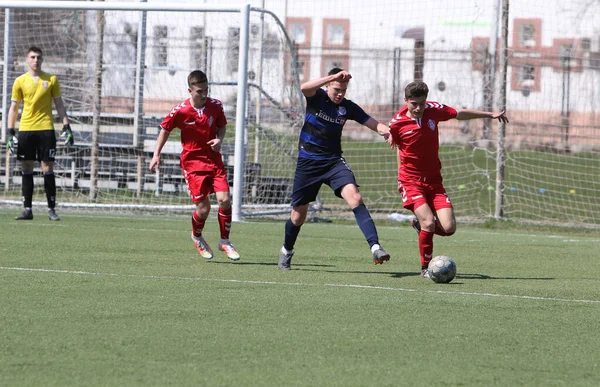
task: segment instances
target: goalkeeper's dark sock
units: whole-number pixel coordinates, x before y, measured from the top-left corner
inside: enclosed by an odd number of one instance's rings
[[[373,220],[368,210],[364,204],[361,204],[352,210],[355,216],[358,225],[360,229],[364,235],[370,247],[374,245],[379,243],[377,231]]]
[[[284,247],[288,251],[292,251],[296,242],[299,233],[302,226],[295,226],[289,218],[285,225]]]
[[[192,217],[192,234],[196,237],[200,237],[202,234],[203,229],[205,225],[206,219],[201,219],[199,215],[198,215],[196,211],[194,211]]]
[[[433,239],[434,233],[422,229],[419,234],[418,241],[419,249],[420,253],[421,267],[428,267],[429,262],[432,258],[433,250]]]
[[[50,209],[54,209],[56,205],[56,187],[55,176],[53,172],[49,172],[44,174],[44,184],[47,200],[49,210]]]
[[[231,225],[232,217],[232,211],[231,207],[226,209],[219,207],[218,216],[218,221],[220,230],[220,234],[221,238],[226,240],[229,239]]]
[[[23,203],[25,208],[32,208],[32,200],[34,187],[33,176],[33,172],[22,172],[22,197]]]

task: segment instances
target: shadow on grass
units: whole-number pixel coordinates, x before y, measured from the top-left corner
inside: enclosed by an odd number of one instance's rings
[[[247,265],[251,265],[272,266],[277,266],[279,262],[260,262],[238,261],[215,261],[211,260],[206,263],[217,264],[224,264]],[[300,263],[296,264],[292,264],[292,269],[299,267],[335,267],[335,265],[327,264],[319,264]],[[320,270],[314,270],[317,271],[322,271]]]
[[[457,274],[455,278],[460,279],[467,279],[490,280],[555,280],[555,278],[541,277],[501,277],[489,276],[484,274],[470,273],[465,273],[463,274]]]

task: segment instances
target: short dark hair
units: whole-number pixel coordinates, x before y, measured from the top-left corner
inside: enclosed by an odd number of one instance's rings
[[[331,69],[328,73],[328,75],[332,75],[337,74],[345,70],[342,69],[337,67],[335,67]]]
[[[33,52],[40,55],[43,55],[42,51],[39,47],[35,46],[30,46],[27,51],[26,54],[27,57],[30,52]]]
[[[206,74],[202,71],[198,70],[193,70],[188,76],[188,86],[191,87],[196,84],[205,83],[209,82],[208,81]]]
[[[421,81],[415,81],[408,84],[405,89],[405,98],[416,98],[427,97],[429,90],[427,84]]]

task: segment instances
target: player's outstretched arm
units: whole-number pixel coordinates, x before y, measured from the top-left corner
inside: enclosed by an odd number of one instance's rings
[[[321,87],[331,82],[337,81],[340,82],[348,82],[352,77],[350,73],[346,71],[342,71],[338,73],[313,80],[309,80],[301,85],[301,90],[303,94],[307,97],[311,97],[315,95],[316,91]]]
[[[468,120],[482,118],[488,118],[497,119],[501,122],[508,123],[509,121],[505,114],[505,109],[501,112],[490,112],[482,111],[471,109],[457,109],[457,115],[456,120]]]
[[[158,135],[152,159],[149,165],[149,170],[154,173],[156,168],[160,169],[160,154],[170,134],[171,133],[161,128],[159,135]]]
[[[376,132],[381,136],[383,136],[386,142],[391,141],[390,132],[390,130],[388,126],[382,123],[371,117],[363,124],[363,125]],[[389,144],[392,145],[393,147],[393,144]]]

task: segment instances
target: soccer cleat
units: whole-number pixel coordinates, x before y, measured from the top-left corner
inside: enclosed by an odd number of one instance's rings
[[[383,262],[388,261],[389,261],[390,257],[390,256],[386,251],[381,248],[379,248],[373,252],[373,261],[375,265],[379,264],[383,264]]]
[[[421,229],[420,224],[417,218],[413,218],[411,221],[412,227],[416,230],[417,234],[420,234]]]
[[[59,216],[56,213],[54,209],[49,209],[48,212],[48,216],[51,221],[59,221],[61,220]]]
[[[279,255],[279,259],[278,268],[281,270],[290,270],[291,266],[291,260],[294,254],[294,252],[288,252],[287,254],[283,252],[283,247]]]
[[[233,245],[229,240],[220,239],[218,247],[220,251],[221,251],[225,252],[229,259],[236,261],[240,259],[240,256]]]
[[[210,247],[201,235],[200,237],[195,237],[192,233],[192,239],[200,255],[207,260],[211,260],[213,257],[213,253]]]
[[[426,279],[430,279],[431,277],[428,269],[422,269],[421,272],[420,276]]]
[[[25,209],[22,214],[14,218],[17,220],[32,220],[33,218],[33,214],[31,209]]]

